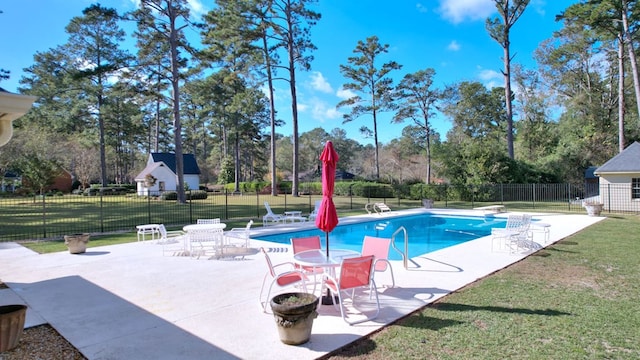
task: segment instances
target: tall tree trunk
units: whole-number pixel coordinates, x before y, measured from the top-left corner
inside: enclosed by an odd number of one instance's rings
[[[430,141],[430,131],[429,127],[428,120],[425,120],[426,138],[426,146],[427,168],[427,173],[426,184],[431,184],[431,162]]]
[[[640,80],[637,63],[634,44],[633,45],[633,40],[629,31],[629,23],[627,14],[628,10],[628,1],[622,0],[623,9],[622,10],[622,21],[624,32],[624,38],[626,42],[631,65],[634,87],[636,101],[638,120],[638,125],[640,125]]]
[[[104,120],[101,112],[103,103],[104,102],[102,90],[102,79],[100,74],[98,77],[98,88],[99,86],[97,101],[98,99],[98,113],[99,137],[100,157],[101,179],[101,184],[103,188],[108,186],[107,176],[106,159],[106,152],[105,131]]]
[[[171,75],[172,95],[174,135],[175,143],[175,157],[177,181],[177,201],[180,205],[186,203],[184,184],[184,168],[183,159],[182,136],[182,129],[180,117],[180,93],[179,80],[180,78],[177,47],[178,41],[177,31],[175,22],[176,18],[175,9],[169,3],[166,10],[169,12],[170,26],[169,40],[171,56]]]
[[[240,142],[239,140],[240,136],[238,132],[236,130],[235,134],[234,153],[234,188],[234,192],[239,193],[240,191],[239,185],[240,181]]]
[[[265,60],[268,83],[269,94],[270,116],[270,133],[271,137],[270,146],[270,161],[271,183],[271,196],[278,196],[277,187],[278,185],[277,180],[276,157],[276,133],[275,128],[276,124],[274,96],[274,92],[273,79],[271,65],[271,59],[269,55],[269,50],[266,34],[262,36],[263,43],[263,49],[265,56]]]
[[[506,137],[508,149],[508,154],[511,159],[514,159],[513,121],[512,98],[512,94],[510,76],[510,64],[511,60],[510,55],[510,46],[509,35],[508,30],[505,31],[504,64],[504,70],[503,72],[505,84],[506,115],[507,125],[507,132]]]
[[[380,179],[379,153],[378,135],[377,126],[377,115],[375,97],[375,87],[372,86],[373,91],[372,92],[372,104],[373,112],[372,110],[373,122],[374,143],[375,147],[375,160],[376,180],[379,181]]]
[[[290,37],[288,44],[290,88],[292,99],[292,104],[293,142],[293,153],[292,196],[297,197],[299,196],[299,149],[298,126],[297,98],[296,91],[295,70],[294,47],[293,39]],[[290,29],[289,34],[292,33]]]
[[[625,76],[624,61],[624,34],[622,31],[619,35],[618,48],[618,64],[619,68],[618,81],[618,126],[619,152],[623,151],[625,147],[624,127],[625,107],[624,80]]]
[[[153,148],[155,153],[159,152],[159,146],[160,128],[161,114],[160,109],[161,111],[161,105],[162,101],[160,93],[160,83],[161,79],[160,75],[161,73],[159,68],[158,71],[158,80],[157,78],[158,85],[156,103],[155,132],[154,130]]]

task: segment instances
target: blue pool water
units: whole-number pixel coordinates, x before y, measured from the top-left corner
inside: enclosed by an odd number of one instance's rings
[[[409,242],[409,257],[414,257],[437,250],[489,235],[492,228],[505,227],[506,223],[505,219],[489,217],[440,215],[434,214],[422,214],[402,217],[391,217],[377,220],[337,226],[329,235],[330,248],[348,249],[357,251],[361,250],[363,239],[365,235],[390,238],[396,230],[402,226],[407,230]],[[256,236],[257,239],[284,244],[290,244],[290,238],[317,235],[321,236],[323,249],[325,245],[325,233],[317,229],[312,229],[268,235]],[[396,238],[396,245],[402,250],[404,237],[402,231]],[[390,250],[389,258],[393,260],[401,260],[401,256],[395,250]]]

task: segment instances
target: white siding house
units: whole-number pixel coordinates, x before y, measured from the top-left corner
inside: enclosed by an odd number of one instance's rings
[[[176,171],[175,158],[175,154],[165,153],[151,153],[148,160],[147,165],[135,178],[137,185],[137,194],[141,196],[150,195],[157,195],[161,192],[168,191],[176,191],[178,181]],[[184,182],[187,189],[192,190],[198,190],[200,182],[199,177],[200,171],[193,154],[183,154],[184,174]]]
[[[621,152],[599,167],[594,171],[595,175],[599,176],[599,185],[600,201],[604,205],[604,210],[630,212],[637,212],[640,208],[640,143],[634,142]]]

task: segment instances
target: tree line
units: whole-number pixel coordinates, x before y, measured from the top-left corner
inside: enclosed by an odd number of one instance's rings
[[[142,168],[150,152],[175,152],[179,182],[178,202],[184,202],[181,154],[194,153],[203,171],[203,183],[234,183],[237,190],[241,181],[270,180],[274,196],[279,182],[289,177],[293,196],[298,196],[300,180],[318,177],[320,152],[325,141],[331,140],[342,157],[337,167],[361,178],[391,183],[444,182],[455,184],[582,182],[585,168],[603,163],[639,137],[640,91],[635,53],[639,15],[638,1],[591,0],[576,2],[556,17],[563,27],[538,47],[535,56],[538,68],[528,69],[517,63],[510,52],[510,32],[519,31],[516,22],[528,6],[528,0],[494,0],[498,15],[486,20],[487,34],[502,47],[504,87],[488,88],[479,82],[463,81],[439,88],[433,85],[436,70],[428,67],[413,73],[402,74],[402,65],[394,61],[382,62],[389,47],[376,34],[357,42],[352,55],[339,68],[346,81],[343,87],[355,95],[335,105],[346,110],[343,122],[362,121],[361,132],[374,138],[374,145],[362,145],[346,136],[345,130],[316,128],[300,135],[295,75],[312,67],[314,49],[312,29],[322,16],[313,10],[314,0],[216,0],[214,9],[198,19],[191,17],[187,0],[141,0],[138,10],[124,14],[98,4],[89,6],[67,24],[68,42],[35,54],[21,81],[20,92],[39,97],[32,110],[15,123],[14,140],[0,150],[0,169],[26,172],[55,163],[72,172],[85,187],[92,183],[129,183]],[[390,112],[394,123],[408,123],[397,137],[386,144],[378,142],[379,113]],[[287,83],[291,99],[291,109],[276,109],[273,99],[276,83]],[[453,123],[447,135],[435,132],[430,122],[440,112]],[[282,124],[278,112],[291,112],[292,136],[283,136],[276,131]],[[186,31],[198,31],[202,44],[196,47],[187,40]],[[136,39],[135,55],[122,47],[127,35]],[[121,25],[135,23],[135,32],[126,35]],[[0,70],[0,81],[10,74]]]

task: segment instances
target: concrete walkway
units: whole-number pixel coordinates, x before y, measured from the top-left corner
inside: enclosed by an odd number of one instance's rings
[[[83,255],[74,255],[64,252],[40,255],[14,243],[0,243],[0,279],[11,288],[0,290],[0,304],[28,304],[26,327],[48,323],[90,359],[315,359],[358,339],[480,278],[484,277],[521,259],[528,254],[513,255],[491,251],[491,237],[476,240],[414,258],[406,270],[400,261],[392,262],[396,280],[396,288],[385,287],[389,282],[385,274],[376,277],[380,294],[381,312],[376,320],[353,326],[346,324],[333,306],[319,306],[310,341],[300,346],[289,346],[280,342],[272,315],[263,313],[258,298],[266,265],[262,254],[251,255],[242,260],[197,260],[186,257],[163,256],[161,246],[149,243],[134,243],[91,248]],[[550,243],[563,239],[604,218],[581,215],[533,214],[535,218],[550,225]],[[274,263],[291,261],[292,255],[289,246],[252,240],[252,247],[268,249]],[[483,215],[477,211],[430,211],[439,213]],[[394,216],[412,212],[397,211],[382,216]],[[340,222],[354,221],[351,217]]]

